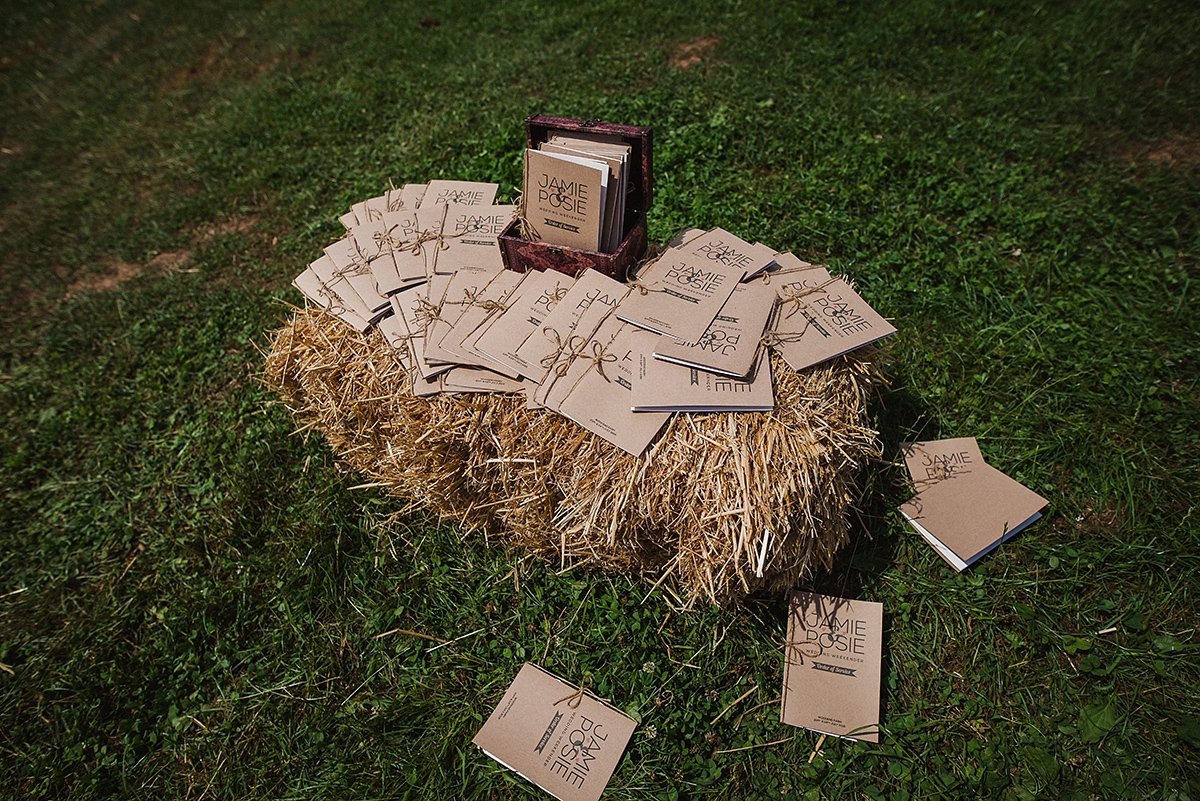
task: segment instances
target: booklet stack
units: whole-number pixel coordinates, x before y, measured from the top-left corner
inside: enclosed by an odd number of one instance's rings
[[[975,438],[967,437],[923,442],[901,443],[906,465],[919,492],[898,509],[911,526],[934,547],[938,554],[960,572],[1008,539],[1041,517],[1041,510],[1049,501],[985,462]]]
[[[720,229],[687,229],[627,284],[588,268],[577,279],[555,270],[518,272],[505,269],[497,239],[517,213],[513,205],[495,204],[496,184],[433,180],[427,184],[410,184],[356,204],[340,218],[347,231],[292,283],[313,302],[360,331],[377,326],[410,376],[413,395],[425,397],[443,393],[524,392],[529,405],[554,410],[631,454],[641,454],[674,412],[762,412],[775,407],[769,345],[797,371],[896,332],[845,283],[822,268]],[[578,136],[553,136],[525,157],[535,179],[578,201],[573,208],[590,213],[589,236],[610,240],[623,212],[606,191],[623,192],[629,148]],[[593,171],[586,181],[576,168]]]
[[[551,269],[577,276],[590,268],[622,282],[630,268],[643,257],[647,246],[647,212],[651,203],[651,128],[535,115],[526,120],[527,147],[524,157],[524,180],[521,216],[499,238],[507,267],[520,272]]]

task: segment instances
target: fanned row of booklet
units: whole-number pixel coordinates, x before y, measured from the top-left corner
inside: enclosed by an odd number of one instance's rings
[[[496,184],[435,180],[426,185],[407,185],[356,205],[341,220],[348,231],[293,281],[310,300],[359,330],[378,327],[411,375],[414,395],[469,392],[524,392],[528,403],[558,412],[633,455],[641,454],[674,412],[766,412],[775,406],[768,346],[777,350],[793,369],[800,370],[895,333],[895,328],[867,305],[851,286],[822,268],[760,244],[749,243],[723,229],[687,229],[626,285],[590,269],[577,279],[553,271],[521,273],[505,269],[496,238],[517,212],[514,205],[495,204]]]

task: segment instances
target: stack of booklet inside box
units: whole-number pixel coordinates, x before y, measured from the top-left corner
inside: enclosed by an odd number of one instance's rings
[[[617,137],[576,133],[555,133],[546,141],[526,150],[524,156],[524,216],[534,238],[546,243],[590,251],[614,252],[620,244],[624,225],[631,146]]]
[[[523,392],[528,404],[556,411],[633,455],[641,454],[674,412],[743,412],[772,410],[774,397],[768,347],[775,349],[792,369],[801,370],[896,332],[844,281],[813,265],[722,230],[687,229],[627,284],[590,269],[576,278],[552,271],[519,273],[504,268],[496,238],[517,212],[515,206],[495,203],[496,184],[433,180],[425,185],[407,185],[356,205],[341,219],[347,232],[293,282],[314,303],[361,331],[377,326],[411,376],[413,393]],[[557,135],[548,142],[554,152],[528,151],[526,168],[535,167],[545,158],[590,170],[600,194],[581,189],[583,179],[546,178],[569,199],[596,198],[595,206],[575,203],[601,221],[588,229],[602,239],[621,229],[602,222],[609,214],[619,220],[621,205],[608,192],[622,193],[625,156],[616,145]],[[563,152],[576,148],[597,158]]]

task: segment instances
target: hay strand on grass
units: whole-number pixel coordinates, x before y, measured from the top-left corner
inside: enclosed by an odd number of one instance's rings
[[[854,479],[867,461],[880,455],[878,437],[867,425],[866,398],[877,372],[870,347],[797,373],[772,353],[777,408],[773,412],[725,414],[677,414],[645,453],[633,457],[552,411],[526,408],[523,397],[482,394],[412,397],[408,378],[381,333],[359,333],[319,310],[297,310],[288,324],[272,334],[263,379],[287,400],[299,425],[321,430],[340,459],[402,500],[425,508],[473,533],[528,550],[564,568],[583,564],[656,576],[671,571],[679,594],[690,605],[702,597],[725,606],[758,589],[783,590],[830,561],[847,536],[846,515],[857,495]]]

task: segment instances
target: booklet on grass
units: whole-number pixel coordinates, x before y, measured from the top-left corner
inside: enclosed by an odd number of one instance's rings
[[[878,742],[883,622],[882,604],[797,591],[790,598],[781,718],[782,722],[838,737]]]
[[[527,662],[523,666],[497,706],[472,741],[489,756],[562,801],[597,801],[611,778],[637,725],[633,719],[580,687],[576,688],[546,670]]]
[[[963,437],[947,439],[901,443],[900,447],[908,470],[913,481],[919,488],[952,476],[968,472],[985,461],[980,450],[978,443],[974,437]]]
[[[1047,500],[997,469],[981,461],[969,469],[955,471],[923,489],[899,508],[900,513],[915,530],[924,537],[947,562],[960,572],[1041,517],[1041,509],[1047,504]]]

